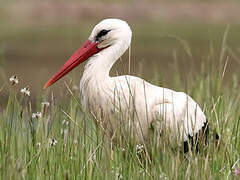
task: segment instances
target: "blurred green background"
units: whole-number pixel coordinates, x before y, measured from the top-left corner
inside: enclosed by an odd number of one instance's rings
[[[240,4],[237,0],[227,1],[204,1],[200,0],[184,1],[155,1],[141,0],[130,1],[126,0],[122,1],[81,1],[73,0],[71,1],[12,1],[0,2],[0,51],[1,69],[0,84],[6,83],[11,75],[16,75],[20,77],[19,89],[27,85],[30,87],[33,97],[41,93],[44,84],[63,64],[68,58],[88,37],[93,27],[102,19],[112,17],[126,20],[132,28],[133,34],[131,53],[131,74],[141,77],[148,81],[155,83],[156,79],[161,79],[166,87],[171,87],[171,81],[177,65],[178,69],[182,74],[182,82],[186,84],[186,79],[189,74],[196,75],[200,72],[202,61],[206,64],[205,68],[210,64],[217,64],[220,55],[222,38],[229,24],[229,30],[227,39],[229,60],[226,73],[226,78],[231,78],[231,73],[239,70],[240,58],[238,58],[240,54]],[[128,74],[128,53],[125,53],[121,61],[114,65],[111,74]],[[64,78],[67,82],[73,77],[78,85],[84,65],[80,66]],[[64,87],[64,81],[60,80],[49,90],[53,90],[56,94],[61,93],[60,89]],[[4,101],[6,92],[2,90],[0,101]],[[214,54],[215,58],[208,58],[210,53]]]

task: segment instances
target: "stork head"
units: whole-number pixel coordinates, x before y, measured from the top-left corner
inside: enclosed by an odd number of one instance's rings
[[[110,47],[120,43],[123,42],[122,45],[125,45],[127,49],[128,48],[131,42],[132,31],[126,22],[119,19],[104,19],[94,27],[94,28],[88,39],[68,60],[56,74],[51,78],[49,80],[45,85],[44,88],[46,88],[52,85],[53,84],[81,63],[85,61],[93,55],[105,50]]]
[[[94,27],[90,36],[89,35],[89,40],[94,41],[99,41],[98,48],[104,48],[116,44],[114,43],[118,43],[120,41],[126,41],[124,42],[128,44],[129,47],[131,40],[132,32],[130,28],[126,22],[122,20],[118,19],[104,19]]]

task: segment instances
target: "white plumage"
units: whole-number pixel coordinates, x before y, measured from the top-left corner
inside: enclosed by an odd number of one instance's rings
[[[190,134],[191,137],[203,128],[206,118],[199,106],[193,99],[183,92],[178,92],[165,88],[155,86],[137,77],[125,75],[125,76],[110,77],[109,74],[111,67],[128,48],[131,42],[132,32],[130,28],[126,22],[118,19],[105,19],[95,26],[89,38],[90,41],[95,41],[97,36],[99,41],[98,48],[100,49],[104,48],[104,49],[90,57],[88,62],[85,67],[83,75],[80,84],[80,89],[83,106],[93,114],[97,121],[102,121],[105,129],[109,136],[113,136],[115,131],[119,129],[119,126],[132,126],[137,142],[141,143],[142,139],[148,137],[151,125],[156,124],[158,130],[169,129],[174,134],[179,134],[185,142]],[[99,34],[102,30],[107,30],[107,33]]]

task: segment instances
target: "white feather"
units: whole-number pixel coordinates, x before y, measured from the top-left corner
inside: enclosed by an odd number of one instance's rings
[[[196,102],[190,97],[184,93],[180,92],[176,92],[172,90],[155,86],[137,77],[127,76],[110,77],[109,73],[112,66],[127,49],[130,46],[132,33],[130,28],[126,22],[116,19],[105,19],[95,26],[89,38],[89,40],[93,41],[98,32],[104,29],[112,30],[105,36],[100,46],[102,47],[108,47],[97,54],[91,57],[86,65],[81,81],[80,86],[82,101],[83,106],[90,111],[98,121],[102,121],[105,125],[105,129],[110,133],[110,137],[119,127],[119,125],[126,126],[133,125],[136,139],[140,141],[148,136],[150,129],[151,122],[158,121],[161,127],[170,130],[176,134],[178,134],[187,140],[188,135],[192,136],[200,130],[206,121],[206,117]],[[120,119],[122,119],[121,123],[119,123]]]

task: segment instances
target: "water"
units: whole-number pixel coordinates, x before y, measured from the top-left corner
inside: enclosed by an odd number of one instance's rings
[[[212,25],[200,23],[165,23],[161,21],[153,21],[145,23],[132,22],[133,37],[131,51],[131,74],[141,77],[148,81],[156,84],[159,78],[164,81],[166,86],[171,86],[171,80],[176,70],[176,62],[180,73],[181,71],[183,81],[189,72],[194,72],[197,77],[202,62],[209,63],[209,61],[213,61],[212,63],[217,65],[221,49],[222,38],[226,28],[226,25]],[[32,91],[32,95],[35,96],[41,92],[43,92],[42,88],[45,83],[64,63],[68,58],[87,38],[90,33],[94,23],[86,22],[82,24],[74,23],[70,25],[55,25],[51,24],[28,26],[8,26],[9,31],[2,31],[0,45],[4,60],[4,70],[7,78],[16,73],[20,78],[19,88],[29,85]],[[78,86],[84,66],[83,63],[66,77],[55,84],[51,89],[57,94],[61,92],[60,90],[65,87],[64,81],[68,82],[73,78]],[[239,45],[240,37],[238,34],[240,27],[236,25],[230,27],[227,43],[237,55],[240,49]],[[111,72],[112,75],[121,74],[128,74],[128,52],[126,52],[121,61],[115,64]],[[239,65],[230,55],[227,71],[229,78],[232,72],[238,70]],[[214,58],[209,60],[209,55],[212,48],[214,52]],[[4,82],[3,76],[0,82]]]

